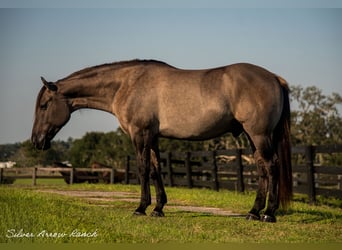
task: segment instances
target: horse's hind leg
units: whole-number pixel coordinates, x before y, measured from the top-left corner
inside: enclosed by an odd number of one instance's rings
[[[279,206],[278,188],[279,184],[279,169],[277,156],[274,152],[273,156],[272,163],[270,167],[269,174],[269,178],[268,197],[268,201],[267,208],[264,214],[261,218],[261,221],[266,222],[276,222],[276,220],[275,213]]]
[[[151,177],[154,183],[156,194],[156,202],[157,202],[156,206],[153,211],[152,210],[151,216],[155,216],[160,217],[164,216],[164,214],[162,210],[164,206],[167,202],[167,198],[162,179],[160,169],[160,155],[158,145],[158,141],[156,138],[156,141],[152,144],[151,157],[151,166],[152,164],[151,173]]]
[[[261,219],[262,221],[269,222],[275,222],[275,212],[278,207],[278,195],[277,190],[278,176],[276,167],[275,163],[276,157],[272,148],[272,144],[270,138],[266,136],[252,136],[254,137],[249,137],[254,151],[254,157],[256,162],[259,179],[257,194],[253,208],[250,211],[247,217],[247,219],[257,220]],[[267,193],[269,190],[269,196],[268,207],[264,215],[260,219],[260,211],[264,209],[266,204]]]
[[[253,207],[249,212],[246,218],[246,219],[251,220],[260,220],[260,211],[264,209],[266,204],[267,191],[268,187],[268,176],[265,164],[264,158],[261,156],[259,150],[255,151],[254,156],[257,168],[258,178],[258,187],[255,201]]]

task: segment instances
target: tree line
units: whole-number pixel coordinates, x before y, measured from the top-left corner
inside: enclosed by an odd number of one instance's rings
[[[114,131],[106,133],[100,132],[89,132],[79,139],[70,138],[66,141],[53,141],[51,149],[44,151],[39,151],[34,148],[29,140],[20,143],[0,145],[0,161],[14,161],[20,166],[50,165],[54,162],[59,162],[68,161],[75,167],[88,167],[95,161],[117,168],[123,168],[125,156],[134,154],[133,146],[128,136],[124,134],[122,130],[119,128]],[[342,119],[338,108],[342,101],[342,97],[337,93],[333,93],[329,95],[325,95],[322,90],[314,86],[307,87],[297,86],[293,86],[290,93],[291,103],[291,139],[292,145],[301,145],[308,144],[313,145],[342,144]],[[160,138],[160,151],[184,151],[211,150],[248,147],[249,145],[247,137],[243,134],[236,138],[229,134],[206,141],[191,141],[173,140]]]

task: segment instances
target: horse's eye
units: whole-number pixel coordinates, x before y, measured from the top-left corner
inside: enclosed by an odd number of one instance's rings
[[[48,103],[43,103],[45,104],[40,105],[40,109],[43,110],[47,110],[48,105],[46,104]]]

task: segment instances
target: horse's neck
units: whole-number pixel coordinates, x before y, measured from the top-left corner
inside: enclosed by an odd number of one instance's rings
[[[118,87],[114,79],[108,79],[93,77],[87,77],[89,78],[68,79],[58,84],[61,86],[61,92],[67,97],[72,110],[72,112],[79,109],[87,108],[101,110],[106,111],[112,113],[112,105],[114,96],[116,91]]]

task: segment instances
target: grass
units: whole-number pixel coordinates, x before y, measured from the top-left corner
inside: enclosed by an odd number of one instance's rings
[[[39,190],[49,189],[69,191],[73,190],[86,191],[114,191],[129,192],[139,196],[140,187],[132,185],[69,185],[41,184],[35,187],[24,185],[0,186],[0,219],[0,243],[9,242],[31,242],[46,243],[69,242],[88,243],[92,242],[101,243],[154,243],[165,242],[184,243],[223,242],[255,242],[266,243],[281,242],[342,243],[342,217],[341,200],[336,200],[330,203],[335,207],[324,205],[312,206],[295,200],[286,214],[283,210],[278,213],[278,223],[271,224],[254,221],[247,221],[243,218],[231,216],[221,216],[198,212],[184,212],[172,206],[176,205],[216,207],[244,214],[251,208],[255,193],[239,194],[227,191],[216,192],[211,190],[201,189],[167,188],[169,202],[164,211],[167,216],[163,218],[143,217],[135,217],[131,215],[138,203],[118,200],[91,201],[80,198],[70,197],[40,192]],[[76,231],[83,236],[87,233],[96,237],[73,237],[71,233]],[[21,232],[35,237],[7,237]],[[301,200],[304,198],[296,195],[296,200]],[[58,233],[67,235],[62,237],[57,237]],[[151,212],[153,205],[146,212]],[[37,237],[42,233],[44,237]]]
[[[37,185],[54,185],[52,186],[61,185],[66,185],[65,180],[60,178],[58,179],[49,179],[37,178],[36,181]],[[24,178],[26,179],[16,179],[13,185],[16,186],[28,185],[32,185],[32,179],[28,178]]]

